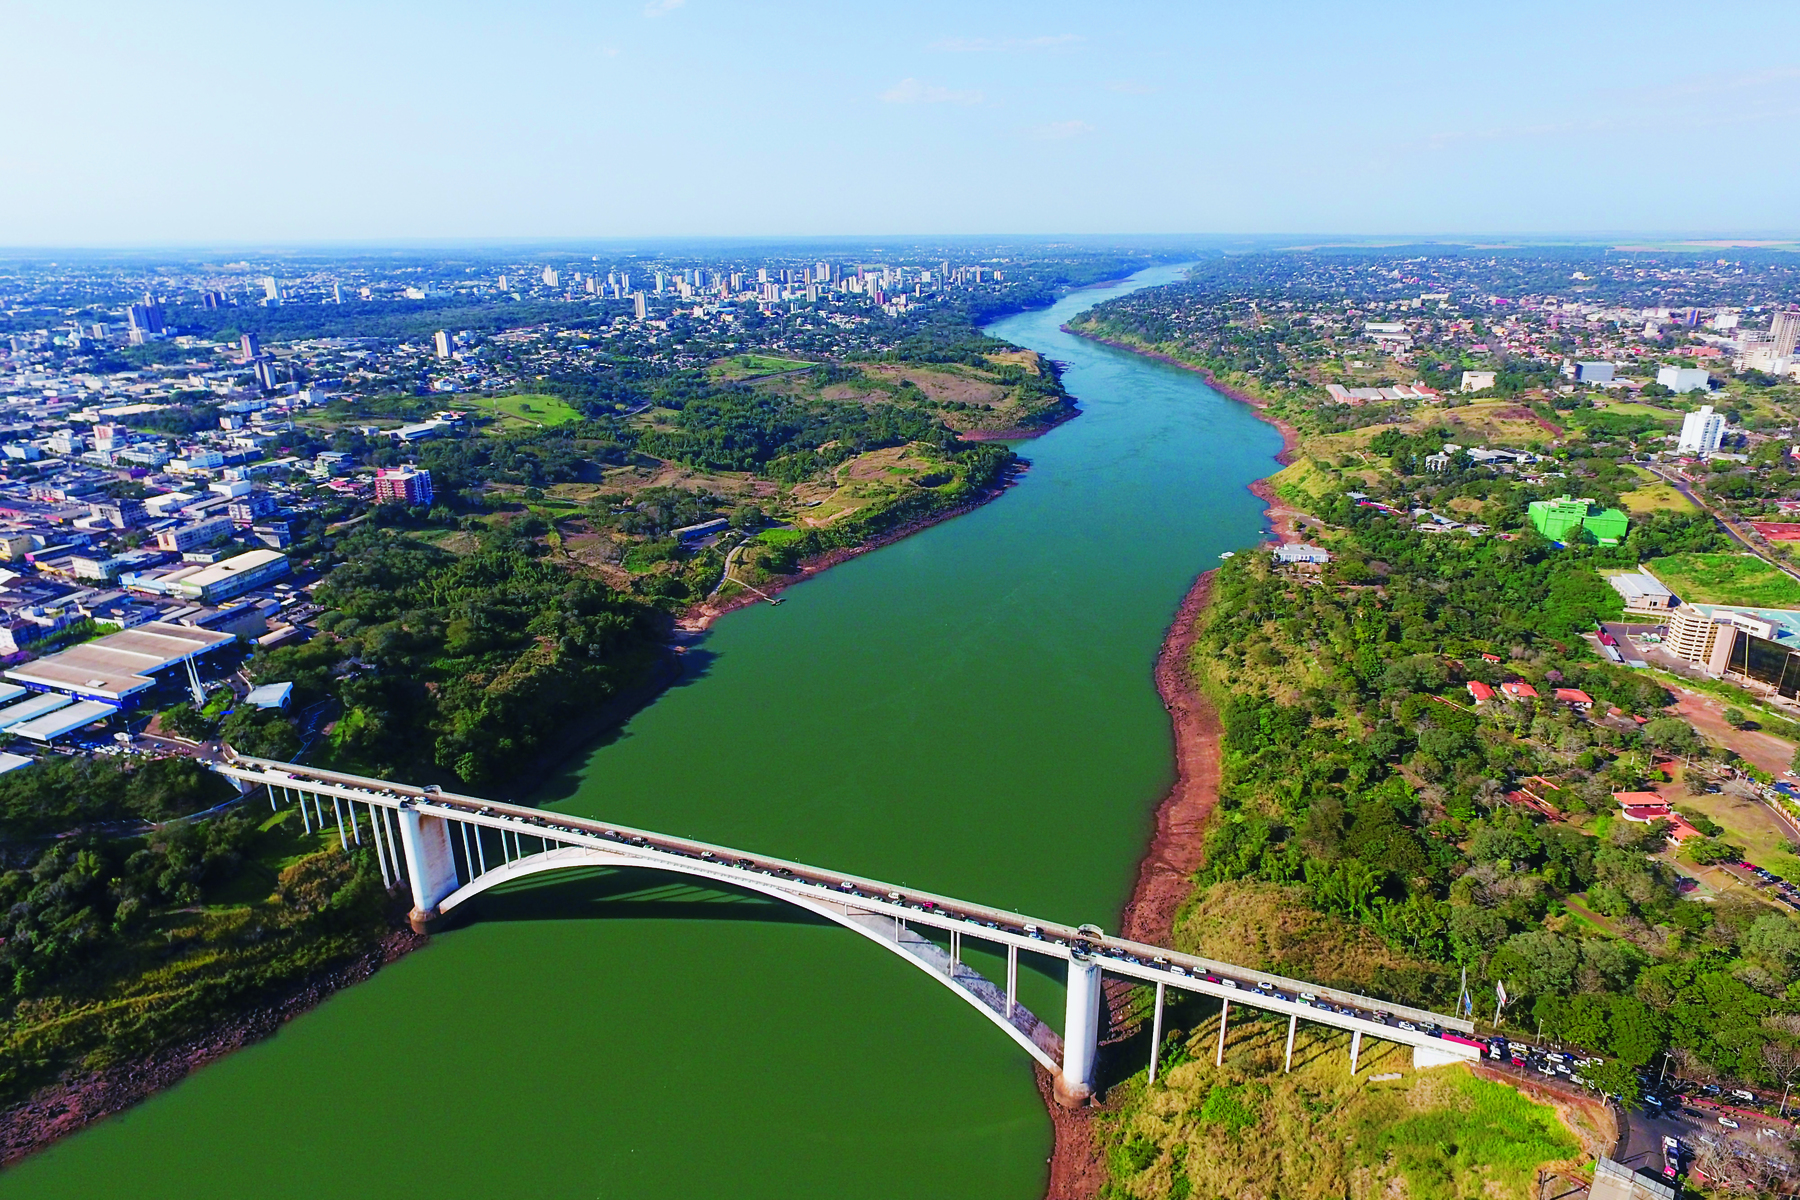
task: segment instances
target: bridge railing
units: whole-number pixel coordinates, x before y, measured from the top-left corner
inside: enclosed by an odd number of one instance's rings
[[[468,829],[500,830],[502,856],[512,863],[524,854],[518,836],[541,839],[543,847],[583,846],[624,863],[636,862],[795,900],[816,909],[823,904],[947,932],[953,941],[968,936],[1006,948],[1009,958],[1009,997],[1019,949],[1062,960],[1070,964],[1070,1022],[1091,1025],[1098,1014],[1078,1005],[1076,975],[1096,986],[1101,971],[1156,985],[1159,1011],[1167,987],[1288,1015],[1291,1031],[1300,1018],[1349,1030],[1355,1047],[1365,1033],[1457,1059],[1477,1057],[1474,1043],[1440,1039],[1445,1031],[1469,1036],[1475,1027],[1467,1020],[1106,934],[1090,926],[1074,926],[860,876],[693,839],[424,787],[232,754],[214,769],[245,784],[345,800],[391,814],[379,821],[397,885],[403,862],[415,895],[417,919],[428,920],[452,893],[471,893],[477,878],[488,870],[478,833],[471,848]],[[458,867],[452,828],[461,830],[462,866]],[[508,833],[514,837],[513,853],[505,850]]]

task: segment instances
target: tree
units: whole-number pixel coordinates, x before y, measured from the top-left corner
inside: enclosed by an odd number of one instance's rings
[[[1727,707],[1724,711],[1723,716],[1726,722],[1734,728],[1743,730],[1750,722],[1750,718],[1742,710],[1735,707]]]
[[[1786,1102],[1793,1079],[1800,1070],[1800,1048],[1784,1041],[1768,1041],[1761,1046],[1760,1057],[1774,1079],[1782,1084],[1784,1089],[1779,1111],[1786,1112]],[[1765,1028],[1769,1019],[1765,1018]]]
[[[1635,1108],[1641,1104],[1641,1091],[1635,1068],[1621,1059],[1612,1059],[1584,1069],[1584,1073],[1589,1082],[1604,1094],[1617,1098],[1622,1107]]]
[[[1684,720],[1674,717],[1663,717],[1650,720],[1642,728],[1644,739],[1653,746],[1685,755],[1697,752],[1703,744],[1691,726]]]

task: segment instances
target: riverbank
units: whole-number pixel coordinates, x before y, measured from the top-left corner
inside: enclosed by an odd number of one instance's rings
[[[383,967],[426,944],[427,938],[407,928],[403,907],[394,908],[390,930],[371,950],[352,960],[304,979],[256,1008],[239,1013],[204,1034],[166,1048],[147,1057],[71,1076],[34,1094],[30,1099],[0,1113],[0,1167],[7,1166],[95,1123],[127,1110],[158,1092],[175,1085],[191,1073],[235,1051],[273,1035],[281,1025],[318,1006],[336,992],[368,979]]]
[[[1189,663],[1199,635],[1201,617],[1211,601],[1214,569],[1199,574],[1176,612],[1158,654],[1154,671],[1157,691],[1171,719],[1177,779],[1157,807],[1150,844],[1139,864],[1135,884],[1120,917],[1120,936],[1159,945],[1170,944],[1176,915],[1193,891],[1193,877],[1203,862],[1205,827],[1219,796],[1223,729],[1216,709],[1195,683]],[[1067,1109],[1055,1102],[1047,1071],[1034,1072],[1056,1133],[1045,1200],[1092,1200],[1108,1180],[1108,1170],[1094,1136],[1095,1109]],[[1275,461],[1287,465],[1298,445],[1298,430],[1267,411],[1266,403],[1237,389],[1221,386],[1208,370],[1127,344],[1088,335],[1064,325],[1064,332],[1199,373],[1214,390],[1246,404],[1282,434],[1283,446]],[[1290,516],[1265,478],[1250,483],[1248,490],[1264,502],[1273,531],[1283,541],[1299,540],[1298,528],[1283,521]]]
[[[675,621],[676,644],[683,648],[694,643],[711,625],[726,614],[770,599],[785,590],[841,563],[898,542],[939,524],[972,511],[1000,497],[1020,480],[1029,467],[1022,462],[1010,468],[999,486],[986,489],[970,500],[902,524],[855,546],[836,548],[800,562],[797,572],[773,577],[753,591],[748,588],[721,602],[705,601],[691,608]]]
[[[1192,876],[1202,863],[1205,825],[1218,799],[1222,729],[1216,709],[1194,683],[1188,663],[1199,632],[1199,619],[1210,601],[1214,571],[1208,570],[1198,577],[1178,608],[1158,655],[1154,674],[1158,692],[1172,721],[1177,778],[1157,808],[1151,842],[1138,867],[1135,885],[1121,916],[1119,935],[1157,945],[1170,944],[1175,916],[1192,891]],[[1109,1176],[1094,1137],[1094,1108],[1068,1109],[1054,1101],[1049,1073],[1039,1069],[1035,1074],[1056,1132],[1045,1200],[1092,1200]]]

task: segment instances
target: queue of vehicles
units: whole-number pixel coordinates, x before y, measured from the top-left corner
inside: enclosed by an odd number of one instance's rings
[[[711,850],[696,850],[630,832],[563,825],[533,813],[513,811],[497,814],[492,805],[454,802],[431,787],[423,789],[433,802],[467,809],[484,816],[499,815],[555,833],[597,837],[626,845],[820,888],[842,897],[879,902],[1059,946],[1073,945],[1074,950],[1209,983],[1217,986],[1439,1038],[1475,1049],[1483,1058],[1580,1086],[1592,1086],[1580,1072],[1604,1060],[1503,1038],[1466,1036],[1429,1021],[1417,1022],[1382,1009],[1367,1009],[1330,1001],[1309,990],[1285,991],[1273,981],[1240,979],[1209,972],[1196,972],[1159,954],[1147,960],[1105,940],[1100,932],[1085,926],[1071,938],[1048,934],[1034,923],[1011,924],[949,908],[935,900],[909,896],[896,890],[876,891],[846,878],[833,887],[827,880],[801,875],[785,865],[741,857],[724,857]],[[1651,1111],[1679,1111],[1690,1098],[1755,1105],[1758,1097],[1746,1090],[1672,1080],[1664,1087],[1642,1076],[1644,1106]],[[1679,1173],[1685,1149],[1676,1137],[1663,1138],[1663,1174],[1672,1179]],[[392,790],[337,783],[340,788],[401,800],[414,798]],[[1800,892],[1784,880],[1746,862],[1739,865],[1789,892]],[[1741,1123],[1722,1113],[1715,1118],[1723,1129],[1738,1129]]]

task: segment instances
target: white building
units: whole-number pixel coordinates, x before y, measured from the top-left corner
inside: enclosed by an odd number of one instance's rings
[[[1723,415],[1714,412],[1712,405],[1707,405],[1685,416],[1677,447],[1679,453],[1707,454],[1717,451],[1721,442],[1725,425]]]
[[[1658,370],[1656,382],[1678,393],[1710,390],[1710,374],[1705,368],[1685,368],[1673,366],[1664,366]]]
[[[452,354],[452,342],[449,334],[444,330],[440,330],[435,333],[435,345],[436,357],[440,359],[449,359]]]
[[[1780,358],[1793,356],[1800,347],[1800,310],[1786,310],[1773,314],[1769,338],[1772,344],[1774,357]]]
[[[1465,392],[1475,392],[1492,388],[1495,384],[1497,373],[1492,371],[1463,371],[1461,378],[1460,391]]]
[[[1642,568],[1638,572],[1626,573],[1610,576],[1608,582],[1622,596],[1625,612],[1664,615],[1677,606],[1675,598],[1668,588]]]

